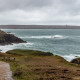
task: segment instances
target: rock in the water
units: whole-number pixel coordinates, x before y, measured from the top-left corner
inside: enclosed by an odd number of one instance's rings
[[[7,34],[6,32],[0,30],[0,45],[4,45],[14,43],[25,43],[27,41],[24,41],[21,39],[11,34]]]
[[[76,58],[72,60],[71,63],[80,64],[80,58]]]

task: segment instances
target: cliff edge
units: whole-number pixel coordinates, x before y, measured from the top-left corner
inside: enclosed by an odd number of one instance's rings
[[[9,34],[1,30],[0,31],[0,45],[5,45],[15,43],[25,43],[27,41],[24,41],[21,39],[17,37],[12,34]]]

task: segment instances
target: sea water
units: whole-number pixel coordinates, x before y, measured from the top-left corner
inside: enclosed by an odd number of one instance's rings
[[[80,56],[80,29],[1,29],[6,32],[10,32],[10,34],[13,34],[18,37],[24,40],[25,41],[27,41],[27,43],[14,44],[13,42],[13,45],[0,46],[0,49],[3,51],[1,52],[5,52],[9,50],[16,49],[23,49],[38,50],[48,52],[50,52],[56,55],[59,55],[63,57],[67,60],[69,61],[78,56],[79,58]]]

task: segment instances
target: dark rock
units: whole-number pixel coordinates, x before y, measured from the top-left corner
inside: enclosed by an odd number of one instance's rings
[[[80,56],[76,56],[74,57],[78,57]]]
[[[61,76],[61,78],[67,78],[65,76]]]
[[[76,58],[72,60],[71,63],[80,64],[80,58]]]
[[[24,41],[21,39],[11,34],[8,34],[0,30],[0,45],[5,45],[15,43],[26,43],[26,41]]]

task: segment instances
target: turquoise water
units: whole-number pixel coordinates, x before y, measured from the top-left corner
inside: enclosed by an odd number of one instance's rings
[[[2,29],[7,32],[11,32],[11,34],[13,34],[22,39],[28,42],[26,44],[24,43],[11,45],[5,46],[0,46],[0,47],[2,50],[4,52],[8,50],[15,49],[30,49],[44,51],[51,52],[56,55],[56,54],[61,56],[65,58],[65,59],[69,61],[75,57],[76,56],[80,56],[80,29]]]

